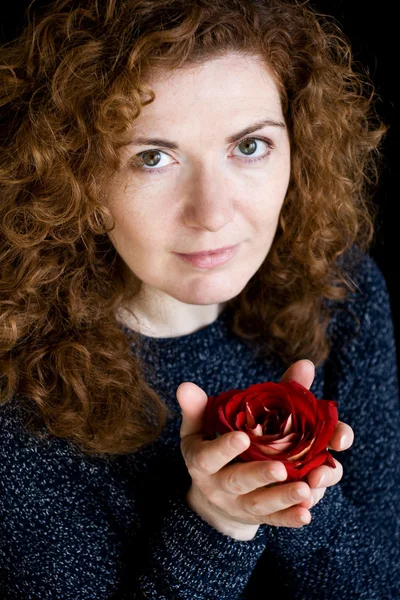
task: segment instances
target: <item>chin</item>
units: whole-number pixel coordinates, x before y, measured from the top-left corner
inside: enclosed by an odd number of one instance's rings
[[[219,282],[215,281],[190,283],[183,289],[181,288],[178,294],[175,298],[187,304],[202,305],[215,305],[227,302],[237,296],[242,291],[250,278],[244,278],[243,281],[236,278],[228,278],[223,282]]]

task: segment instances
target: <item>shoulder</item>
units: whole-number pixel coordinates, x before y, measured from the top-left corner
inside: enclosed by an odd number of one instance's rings
[[[397,354],[394,327],[392,319],[390,299],[385,278],[376,262],[370,255],[358,253],[346,257],[343,267],[353,285],[353,290],[343,302],[332,302],[330,306],[330,319],[327,331],[330,348],[329,356],[324,364],[326,392],[331,397],[339,396],[361,384],[378,387],[378,382],[382,382],[387,397],[397,398]]]
[[[347,293],[346,301],[329,303],[329,308],[331,312],[331,318],[328,329],[328,333],[333,342],[338,335],[343,341],[351,339],[354,341],[365,335],[373,335],[378,332],[382,335],[382,329],[393,335],[393,328],[390,299],[385,278],[375,259],[366,253],[362,253],[358,250],[354,249],[344,257],[341,264],[343,271],[352,285],[353,289]]]
[[[357,249],[354,249],[343,258],[342,265],[343,269],[354,283],[355,289],[353,294],[350,294],[350,302],[358,303],[364,306],[388,301],[389,299],[386,281],[380,268],[374,258],[369,253],[364,253]]]
[[[0,462],[0,488],[14,490],[15,494],[24,494],[27,489],[31,489],[33,484],[38,485],[46,478],[49,484],[48,491],[56,488],[61,478],[65,480],[69,478],[75,481],[81,480],[83,485],[89,475],[93,482],[101,472],[102,462],[94,457],[88,457],[73,444],[66,439],[58,438],[48,433],[44,427],[40,428],[40,436],[36,435],[29,430],[26,425],[31,414],[32,401],[24,396],[17,393],[10,401],[0,406],[0,450],[2,458]]]

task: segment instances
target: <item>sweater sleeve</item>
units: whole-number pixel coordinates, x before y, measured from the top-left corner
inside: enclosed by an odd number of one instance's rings
[[[237,541],[218,532],[191,510],[182,499],[171,500],[164,520],[164,524],[151,541],[151,555],[146,567],[138,576],[139,584],[137,598],[147,598],[167,600],[173,599],[212,600],[232,600],[239,599],[261,554],[265,548],[265,533],[261,527],[251,541]]]
[[[324,397],[336,399],[339,404],[339,419],[347,423],[353,428],[355,436],[353,446],[345,452],[333,453],[343,466],[343,476],[340,483],[327,489],[325,495],[317,505],[311,509],[312,519],[311,524],[299,530],[269,530],[270,540],[274,540],[275,576],[290,599],[301,600],[328,600],[339,598],[343,600],[398,600],[400,596],[400,553],[399,549],[400,503],[400,462],[397,455],[400,444],[400,409],[394,332],[390,312],[390,303],[384,279],[374,261],[366,258],[361,266],[357,282],[358,289],[352,300],[345,305],[346,310],[338,312],[332,322],[332,350],[329,360],[319,371],[324,373],[325,386]],[[256,588],[260,586],[262,574],[256,568],[248,598],[256,598]]]
[[[390,300],[383,275],[373,260],[368,258],[369,266],[364,277],[358,283],[358,299],[363,298],[364,310],[358,317],[360,322],[352,341],[347,340],[343,330],[351,331],[347,317],[336,331],[334,343],[336,350],[327,365],[330,383],[326,392],[339,400],[339,418],[353,428],[355,435],[354,443],[348,451],[334,454],[342,464],[347,474],[341,483],[344,496],[360,509],[370,511],[375,524],[392,539],[400,541],[400,521],[399,517],[400,499],[400,462],[397,455],[400,439],[400,407],[396,343],[391,313]],[[390,514],[394,518],[388,527],[387,519]]]
[[[337,331],[335,341],[336,351],[327,368],[333,373],[329,380],[337,382],[330,392],[339,402],[339,418],[354,429],[354,444],[349,450],[341,453],[333,453],[343,466],[344,474],[339,488],[342,495],[341,512],[347,528],[343,535],[343,549],[347,545],[347,573],[353,568],[357,574],[348,580],[360,586],[359,597],[368,600],[394,600],[400,598],[400,462],[398,458],[398,450],[400,446],[400,407],[395,336],[391,313],[390,299],[384,277],[373,259],[365,256],[358,281],[358,290],[353,302],[364,307],[358,314],[359,324],[352,341],[348,342],[344,333],[347,322],[346,318]]]
[[[53,453],[47,443],[38,442],[24,432],[14,412],[7,405],[0,408],[0,451],[2,458],[0,462],[0,597],[5,600],[51,599],[58,600],[113,598],[121,569],[120,546],[115,534],[112,521],[103,502],[104,494],[97,482],[96,471],[87,465],[74,463],[74,457],[60,451],[60,446],[55,445]]]
[[[183,599],[234,599],[239,597],[265,545],[264,535],[261,529],[254,539],[248,542],[237,541],[216,531],[187,507],[178,494],[159,507],[160,518],[154,520],[155,525],[149,531],[139,516],[140,492],[131,489],[132,483],[125,473],[126,483],[122,491],[116,484],[115,475],[103,469],[102,463],[76,457],[64,439],[41,442],[23,430],[7,404],[0,408],[0,579],[0,597],[4,600],[62,600]],[[129,489],[129,502],[122,499],[124,489]]]

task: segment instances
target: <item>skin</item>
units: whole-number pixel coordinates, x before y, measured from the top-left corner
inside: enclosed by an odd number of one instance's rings
[[[193,382],[185,382],[178,387],[176,394],[182,410],[181,449],[193,482],[187,494],[187,501],[193,510],[217,530],[238,540],[249,540],[253,538],[260,524],[298,528],[311,522],[310,508],[322,498],[327,488],[339,482],[343,473],[342,465],[335,459],[336,468],[322,465],[308,473],[308,482],[291,482],[265,488],[271,483],[283,482],[287,475],[284,465],[277,461],[254,461],[246,463],[227,464],[250,445],[249,437],[243,432],[234,432],[225,434],[212,441],[202,440],[201,424],[207,400],[207,394]],[[309,360],[300,360],[291,365],[282,377],[282,381],[293,379],[309,389],[314,378],[314,365]],[[350,447],[354,438],[353,430],[340,420],[327,447],[340,452]]]
[[[131,143],[121,149],[121,168],[111,180],[107,189],[108,203],[117,225],[108,235],[128,270],[142,282],[140,291],[129,308],[134,317],[122,307],[117,317],[130,327],[152,337],[173,337],[192,333],[215,321],[228,300],[238,295],[262,264],[271,247],[290,178],[290,144],[275,80],[259,59],[231,54],[196,67],[155,75],[148,82],[156,93],[156,100],[144,109],[136,120],[130,136],[155,137],[177,142],[179,149],[169,149],[162,145]],[[336,469],[321,465],[309,474],[307,482],[283,483],[287,475],[283,463],[264,461],[229,465],[250,443],[245,433],[232,432],[212,441],[202,441],[201,426],[207,394],[193,382],[183,382],[175,392],[182,411],[181,447],[192,482],[186,498],[192,509],[219,531],[239,540],[251,540],[261,523],[298,528],[311,521],[310,508],[321,499],[327,487],[339,483],[343,469],[338,461]],[[175,254],[209,250],[240,242],[239,253],[225,265],[206,270],[185,263]],[[297,361],[281,378],[293,378],[309,388],[314,378],[314,365],[308,361]],[[353,442],[353,431],[340,421],[328,446],[335,450],[345,450]],[[229,144],[227,137],[263,119],[274,122]],[[134,166],[134,158],[149,150],[155,151],[144,166]],[[148,173],[155,168],[163,168],[162,172]],[[248,161],[264,155],[264,160]],[[280,481],[280,486],[265,487]]]
[[[129,137],[131,141],[139,136],[162,138],[179,143],[179,149],[173,150],[154,144],[125,146],[121,151],[121,169],[108,186],[108,205],[116,221],[116,227],[108,236],[127,266],[142,282],[141,290],[130,307],[139,321],[139,325],[124,312],[119,316],[129,326],[151,337],[173,337],[192,333],[213,322],[222,310],[226,301],[238,295],[262,264],[271,246],[290,178],[290,145],[277,87],[272,77],[258,59],[231,54],[194,69],[182,69],[153,77],[148,82],[157,95],[155,101],[144,109],[135,122]],[[239,252],[230,262],[212,269],[201,269],[185,262],[174,253],[190,253],[220,248],[241,243]],[[247,147],[240,142],[227,143],[226,138],[263,119],[282,124],[266,126],[240,139],[247,140]],[[147,157],[147,165],[134,168],[132,158],[152,149],[157,151],[157,165]],[[153,171],[158,167],[165,169],[160,174]]]

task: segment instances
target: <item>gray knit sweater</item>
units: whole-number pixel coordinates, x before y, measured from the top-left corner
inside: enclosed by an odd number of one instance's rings
[[[179,448],[180,412],[175,390],[183,381],[193,381],[210,395],[268,380],[278,381],[285,369],[277,358],[257,359],[253,348],[232,335],[226,310],[215,322],[190,335],[165,339],[142,337],[149,382],[175,412],[157,442],[136,453],[113,458],[89,457],[78,450],[68,441],[51,437],[43,442],[24,432],[21,423],[21,399],[17,396],[0,410],[0,599],[8,600],[204,599],[211,600],[257,599],[340,600],[392,600],[400,598],[400,459],[400,415],[395,346],[389,300],[384,280],[373,260],[365,256],[359,268],[357,292],[332,317],[329,328],[333,346],[329,359],[318,369],[311,389],[317,397],[333,398],[339,401],[339,419],[354,427],[355,441],[350,450],[335,455],[345,467],[341,483],[328,489],[322,500],[311,509],[312,522],[299,529],[261,526],[252,541],[237,541],[216,531],[186,506],[184,498],[190,482]],[[360,320],[359,328],[352,313]]]

